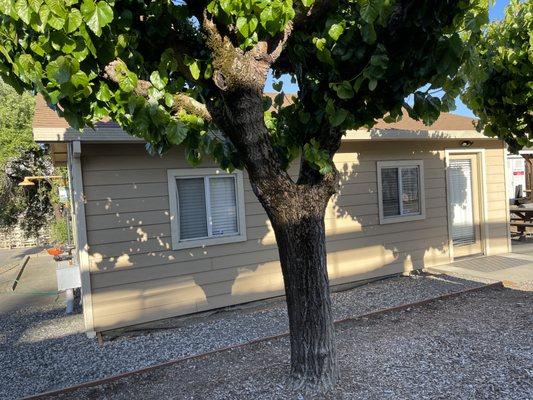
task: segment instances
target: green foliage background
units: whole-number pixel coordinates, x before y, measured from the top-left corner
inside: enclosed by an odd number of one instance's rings
[[[18,224],[29,235],[36,235],[40,229],[48,224],[52,215],[53,207],[50,195],[54,186],[46,182],[40,182],[34,186],[26,187],[17,186],[26,176],[35,175],[48,175],[53,173],[53,167],[45,149],[40,147],[33,141],[32,132],[32,122],[35,104],[34,96],[26,91],[19,94],[12,88],[0,80],[0,228],[11,228]]]
[[[11,87],[0,80],[0,166],[3,170],[5,163],[9,158],[18,156],[26,149],[32,149],[37,147],[33,140],[31,127],[35,104],[34,96],[28,92],[24,92],[20,95]]]

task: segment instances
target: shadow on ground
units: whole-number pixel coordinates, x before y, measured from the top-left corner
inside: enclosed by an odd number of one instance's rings
[[[96,341],[88,339],[83,333],[83,323],[81,315],[65,316],[62,299],[57,303],[25,308],[0,316],[0,345],[3,360],[0,364],[0,398],[10,399],[68,386],[133,370],[171,360],[202,353],[268,336],[276,335],[287,331],[288,326],[284,301],[280,299],[245,309],[233,309],[212,314],[207,318],[195,318],[185,319],[176,328],[145,331],[135,337],[120,337],[99,347]],[[365,314],[377,310],[436,297],[448,293],[480,286],[480,282],[442,275],[434,276],[417,276],[385,279],[350,290],[333,294],[335,318],[340,319]],[[276,358],[276,365],[283,369],[287,361],[288,353]],[[412,339],[424,335],[426,329],[420,325],[418,332]]]
[[[337,325],[337,340],[341,377],[338,385],[332,392],[313,397],[323,399],[410,399],[414,398],[501,399],[530,399],[533,392],[530,373],[533,357],[531,350],[533,339],[530,333],[533,306],[531,292],[508,289],[486,289],[445,301],[439,301],[404,311],[388,313],[373,317],[353,320]],[[61,396],[49,397],[61,399],[127,399],[132,398],[155,399],[286,399],[305,398],[290,390],[287,381],[289,361],[289,346],[287,337],[221,352],[138,374],[94,388],[82,389]]]

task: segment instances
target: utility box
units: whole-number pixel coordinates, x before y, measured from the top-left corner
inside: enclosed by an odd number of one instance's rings
[[[70,260],[63,261],[57,261],[56,272],[58,291],[64,291],[69,289],[73,289],[81,287],[81,283],[80,272],[79,266],[75,264]]]

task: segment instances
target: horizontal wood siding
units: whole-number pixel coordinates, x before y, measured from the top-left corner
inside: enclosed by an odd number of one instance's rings
[[[505,253],[510,251],[510,243],[508,233],[509,226],[508,221],[509,217],[507,207],[508,202],[505,182],[506,152],[503,145],[485,149],[486,168],[487,199],[486,203],[487,207],[487,221],[486,221],[489,240],[487,252],[491,255]]]
[[[95,324],[98,331],[265,298],[283,294],[283,286],[274,234],[263,209],[256,199],[245,174],[245,210],[247,229],[247,242],[235,243],[176,251],[172,250],[169,217],[167,169],[190,168],[184,160],[183,150],[177,149],[162,158],[147,155],[142,145],[84,144],[82,153],[83,177],[86,202],[86,210]],[[333,285],[441,264],[449,261],[446,200],[445,148],[458,147],[456,142],[408,142],[344,143],[334,160],[342,175],[342,185],[338,194],[332,198],[326,214],[328,267]],[[426,218],[422,220],[379,225],[376,168],[376,161],[400,160],[421,158],[424,162]],[[506,238],[505,209],[505,191],[503,173],[503,149],[500,143],[485,141],[479,143],[486,148],[488,203],[490,226],[491,250],[503,253]]]

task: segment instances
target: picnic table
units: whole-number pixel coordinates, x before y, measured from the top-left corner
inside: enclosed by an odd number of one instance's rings
[[[510,205],[510,225],[516,227],[520,236],[520,240],[525,239],[527,227],[533,227],[533,204],[527,204],[523,205]]]

